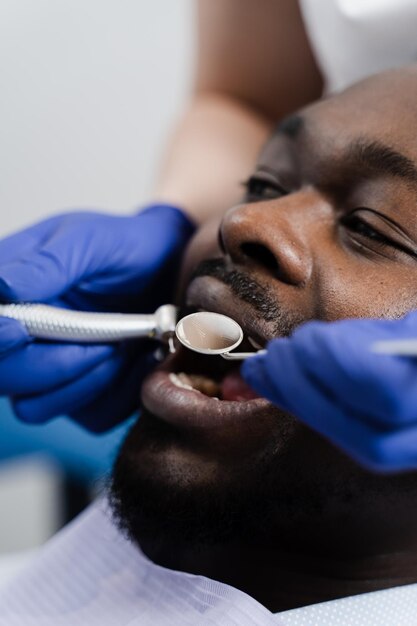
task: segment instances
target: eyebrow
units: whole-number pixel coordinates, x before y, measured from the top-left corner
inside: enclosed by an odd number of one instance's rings
[[[360,137],[349,146],[347,153],[343,160],[347,159],[351,165],[358,167],[359,166],[376,174],[382,174],[402,178],[417,186],[417,168],[414,162],[408,157],[380,141],[368,139],[364,137]],[[302,115],[296,113],[288,116],[281,121],[276,127],[273,136],[284,135],[294,140],[305,125],[305,120]]]
[[[297,136],[304,125],[304,119],[301,115],[297,114],[293,114],[286,117],[280,121],[272,135],[275,136],[281,134],[285,135],[293,139]]]
[[[378,174],[383,174],[402,178],[414,184],[417,184],[417,167],[411,159],[381,142],[373,140],[368,140],[364,138],[359,138],[349,146],[347,156],[348,160],[354,165],[363,167]]]

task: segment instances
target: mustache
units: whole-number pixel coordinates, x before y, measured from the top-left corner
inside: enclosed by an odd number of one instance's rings
[[[299,325],[303,320],[295,314],[286,312],[269,289],[255,280],[249,275],[238,270],[227,266],[224,258],[215,258],[202,261],[196,268],[192,274],[190,282],[197,277],[208,276],[215,278],[228,286],[233,294],[237,298],[251,305],[260,315],[267,322],[272,322],[274,325],[274,334],[281,336],[287,336],[291,334],[295,327]]]

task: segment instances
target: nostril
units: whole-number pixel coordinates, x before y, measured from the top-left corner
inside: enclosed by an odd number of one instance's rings
[[[241,252],[246,256],[253,260],[262,265],[274,273],[278,273],[279,267],[278,263],[272,252],[265,246],[261,244],[252,242],[248,242],[241,244]]]

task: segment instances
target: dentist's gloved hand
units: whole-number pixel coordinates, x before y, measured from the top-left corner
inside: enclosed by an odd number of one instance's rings
[[[372,320],[348,320],[332,323],[310,322],[296,330],[291,337],[273,340],[268,344],[266,353],[249,358],[242,366],[243,377],[254,389],[280,407],[292,413],[366,467],[379,471],[397,471],[417,468],[417,358],[393,356],[373,353],[370,348],[374,342],[381,340],[407,339],[417,337],[417,311],[402,319],[394,321]]]
[[[53,217],[0,241],[0,302],[46,302],[63,307],[94,311],[152,312],[160,305],[171,301],[173,284],[183,249],[194,230],[192,223],[179,209],[168,205],[153,205],[133,216],[114,216],[91,212],[76,212]],[[136,405],[140,380],[154,362],[152,356],[155,346],[146,341],[109,345],[61,344],[33,341],[18,322],[0,316],[0,395],[9,396],[17,415],[26,422],[39,423],[61,414],[68,415],[91,430],[103,431],[129,416]]]

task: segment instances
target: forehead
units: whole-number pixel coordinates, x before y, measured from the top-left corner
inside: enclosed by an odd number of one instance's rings
[[[344,147],[354,139],[362,137],[380,141],[403,153],[413,160],[417,162],[417,70],[413,67],[405,69],[389,72],[367,79],[339,94],[309,106],[302,111],[302,116],[305,121],[298,135],[302,139],[321,140],[322,145],[327,143],[335,150]]]

